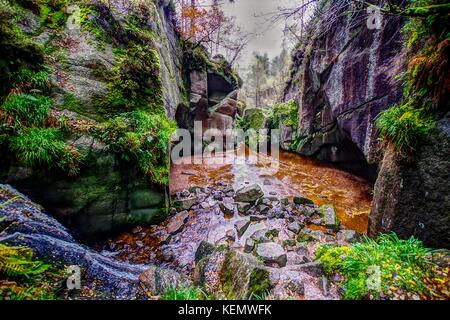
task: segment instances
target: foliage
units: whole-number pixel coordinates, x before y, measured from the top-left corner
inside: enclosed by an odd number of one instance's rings
[[[12,115],[16,119],[17,125],[21,122],[31,125],[40,125],[47,118],[48,114],[51,104],[50,98],[45,96],[37,97],[31,95],[25,94],[14,95],[9,96],[2,105],[2,109],[8,114]]]
[[[139,109],[154,112],[163,112],[162,84],[160,74],[160,64],[157,50],[141,45],[134,45],[124,51],[116,51],[116,55],[118,59],[118,64],[113,69],[109,84],[108,95],[104,101],[101,101],[100,106],[102,112],[108,114],[115,114],[126,111]]]
[[[112,150],[120,155],[123,160],[134,162],[142,172],[150,178],[155,183],[163,185],[168,185],[169,162],[168,159],[168,146],[171,140],[172,135],[176,129],[176,125],[174,121],[167,118],[166,114],[154,114],[143,111],[134,111],[127,113],[123,113],[100,125],[94,129],[94,134],[103,141],[109,144]]]
[[[413,153],[420,144],[427,136],[430,131],[435,125],[435,121],[432,116],[428,114],[422,109],[418,109],[406,103],[395,106],[381,113],[376,121],[376,124],[383,139],[392,143],[396,152],[400,155],[405,157]]]
[[[63,275],[61,271],[39,260],[34,260],[32,249],[25,247],[14,247],[0,244],[0,276],[2,280],[0,280],[0,300],[6,298],[14,300],[42,300],[57,299],[56,282],[62,280]]]
[[[255,109],[248,109],[245,114],[242,118],[238,118],[237,126],[245,131],[252,129],[257,131],[263,128],[264,128],[266,120],[265,114],[263,110],[258,108],[253,108]]]
[[[289,100],[291,101],[285,102],[277,103],[271,108],[268,121],[270,129],[279,129],[281,124],[285,125],[286,127],[290,127],[296,130],[298,121],[298,109],[297,102],[293,100]]]
[[[404,12],[409,18],[402,31],[408,38],[406,45],[410,58],[407,71],[399,77],[404,85],[404,99],[401,105],[395,106],[381,115],[377,122],[382,138],[386,141],[392,143],[400,156],[405,157],[412,155],[434,125],[433,116],[438,115],[440,111],[448,108],[450,72],[449,64],[450,48],[450,30],[449,15],[444,11],[442,12],[428,9],[440,7],[443,1],[439,0],[411,0],[408,7]],[[427,13],[418,15],[418,12]]]
[[[67,172],[71,175],[77,175],[79,171],[79,166],[82,160],[82,158],[79,152],[65,144],[60,131],[54,128],[23,128],[17,135],[10,138],[10,149],[16,154],[19,161],[24,165],[31,168],[38,168],[42,167],[49,168],[58,168]]]
[[[401,240],[394,234],[380,235],[376,241],[366,237],[363,242],[348,247],[336,246],[338,247],[324,246],[320,247],[316,255],[317,260],[323,263],[325,272],[329,275],[336,273],[342,273],[345,279],[343,285],[345,291],[344,298],[349,299],[361,299],[371,294],[378,297],[381,293],[391,297],[396,292],[405,292],[411,295],[415,294],[425,298],[430,296],[430,289],[427,285],[427,280],[435,271],[436,266],[431,261],[432,250],[425,248],[421,242],[413,237],[407,240]],[[381,272],[381,292],[371,291],[368,287],[367,282],[370,275],[370,267],[379,267]]]
[[[161,300],[186,301],[205,300],[209,300],[208,294],[207,294],[202,290],[199,288],[195,287],[191,287],[186,289],[180,288],[175,289],[173,288],[169,289],[165,294],[161,296]]]

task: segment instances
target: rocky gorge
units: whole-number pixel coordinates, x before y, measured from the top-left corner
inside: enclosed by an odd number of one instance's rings
[[[205,49],[181,38],[172,1],[64,1],[0,1],[1,84],[0,103],[0,258],[5,246],[31,248],[37,257],[63,272],[58,285],[64,299],[172,299],[184,298],[187,291],[199,299],[288,300],[389,299],[449,299],[448,280],[450,231],[450,165],[448,101],[429,108],[435,122],[412,154],[399,151],[393,140],[384,140],[377,120],[406,100],[405,83],[397,75],[408,72],[412,53],[404,46],[405,15],[384,15],[379,28],[367,29],[366,14],[346,1],[320,1],[308,25],[307,32],[293,51],[292,63],[282,100],[296,102],[296,121],[274,123],[259,108],[242,109],[238,96],[243,80],[221,54],[211,57]],[[268,154],[256,154],[260,162],[171,164],[170,151],[178,143],[172,139],[175,128],[186,129],[194,138],[199,121],[203,132],[215,128],[225,137],[229,128],[280,129],[281,153],[277,159]],[[82,269],[82,287],[76,291],[64,287],[65,268],[76,265]],[[378,263],[384,284],[378,291],[367,288],[368,269]],[[444,40],[437,47],[443,64],[436,68],[448,73],[448,49]],[[0,294],[12,294],[5,287],[11,282],[0,279]],[[249,152],[248,147],[237,145],[235,151]],[[212,158],[223,158],[227,154],[217,153]],[[275,161],[278,171],[269,170]],[[373,1],[382,7],[385,1]]]

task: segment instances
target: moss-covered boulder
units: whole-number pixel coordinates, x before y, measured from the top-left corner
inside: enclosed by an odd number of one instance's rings
[[[213,253],[203,258],[197,263],[195,271],[196,283],[212,293],[217,294],[227,299],[237,300],[248,299],[266,294],[270,291],[273,286],[270,279],[269,271],[254,256],[226,248],[217,247]]]

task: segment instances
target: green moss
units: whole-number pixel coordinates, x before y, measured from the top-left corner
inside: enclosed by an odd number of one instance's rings
[[[147,176],[155,183],[163,185],[168,185],[169,161],[168,146],[172,135],[176,128],[176,124],[165,115],[148,113],[144,111],[135,111],[128,113],[124,113],[100,125],[93,130],[94,135],[110,146],[111,150],[119,154],[123,160],[132,162]]]
[[[290,127],[296,130],[298,125],[298,106],[295,100],[291,100],[288,102],[275,104],[271,109],[268,119],[268,124],[271,129],[279,129],[281,124],[285,125],[286,127]]]
[[[165,112],[162,94],[162,85],[160,73],[160,65],[158,52],[154,49],[140,45],[133,45],[129,48],[115,51],[116,57],[118,61],[117,65],[113,68],[112,73],[108,87],[108,95],[97,107],[101,113],[110,115],[115,114],[129,110],[134,110],[138,109],[156,113],[160,113]]]
[[[47,117],[51,104],[50,98],[46,97],[36,97],[31,95],[25,94],[21,94],[17,95],[12,95],[7,98],[4,102],[1,107],[6,113],[12,115],[16,121],[16,125],[20,125],[20,123],[25,123],[31,125],[37,125],[42,124]]]
[[[381,136],[384,140],[392,143],[396,152],[400,155],[406,157],[414,153],[420,145],[423,140],[427,137],[431,129],[435,127],[435,120],[432,115],[427,114],[423,109],[415,108],[411,103],[405,102],[407,103],[392,107],[388,110],[381,113],[376,121],[376,124],[379,130]]]
[[[59,130],[51,128],[24,128],[15,136],[11,137],[9,142],[11,150],[16,154],[19,161],[24,165],[31,168],[58,168],[62,170],[67,171],[70,175],[74,175],[78,174],[81,156],[76,150],[69,147],[64,143],[62,135]]]
[[[264,297],[269,293],[273,286],[270,280],[270,274],[268,270],[262,269],[254,269],[250,275],[249,286],[249,294],[248,299],[253,300],[265,300],[259,297]]]
[[[344,287],[345,291],[344,298],[349,299],[361,299],[371,294],[378,296],[382,293],[390,295],[397,291],[426,296],[431,294],[430,289],[426,282],[428,277],[434,272],[436,267],[430,261],[432,250],[424,248],[421,242],[413,238],[406,240],[401,240],[394,234],[382,235],[376,240],[366,238],[362,243],[358,243],[349,247],[336,246],[338,247],[323,246],[318,249],[316,258],[323,263],[325,272],[329,275],[339,272],[344,275]],[[368,280],[372,273],[372,268],[378,268],[380,272],[380,278],[381,292],[373,291],[368,285]]]

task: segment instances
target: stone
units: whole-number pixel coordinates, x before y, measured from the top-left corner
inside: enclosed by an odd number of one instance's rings
[[[256,208],[257,211],[262,214],[267,214],[269,212],[270,208],[269,206],[262,204],[260,206],[259,204]]]
[[[250,238],[248,238],[245,243],[244,252],[247,253],[251,253],[253,250],[255,246],[255,242]]]
[[[217,251],[208,258],[202,260],[196,268],[194,273],[197,285],[205,287],[207,291],[213,294],[221,293],[224,298],[231,300],[245,300],[250,298],[254,295],[260,296],[271,290],[273,286],[270,277],[270,273],[266,269],[256,258],[251,255],[234,250],[227,251]]]
[[[190,196],[190,192],[187,190],[185,190],[181,192],[181,196],[186,198]]]
[[[259,222],[267,220],[268,218],[267,216],[259,215],[253,215],[251,216],[250,217],[250,221],[253,222]]]
[[[263,230],[258,230],[253,233],[250,238],[256,242],[257,243],[261,243],[270,242],[269,238],[266,235],[267,230],[265,229],[261,229]]]
[[[294,196],[293,202],[298,205],[314,205],[314,202],[311,200],[307,198],[303,197],[296,196],[295,198]]]
[[[249,186],[241,189],[237,191],[234,198],[236,202],[244,202],[249,203],[257,201],[259,199],[264,196],[264,193],[260,186],[256,184]]]
[[[296,279],[288,282],[285,286],[286,289],[295,294],[303,296],[305,293],[305,286],[304,282],[297,279]]]
[[[324,205],[321,207],[322,219],[323,217],[323,222],[326,227],[333,228],[337,227],[338,223],[338,222],[334,206],[330,205]]]
[[[343,240],[344,241],[349,243],[353,243],[356,242],[357,238],[357,233],[353,230],[343,230],[338,233],[338,238]]]
[[[249,210],[251,208],[251,204],[250,203],[246,203],[240,202],[235,205],[237,205],[237,209],[239,213],[244,214],[246,214]]]
[[[289,224],[287,228],[288,228],[288,230],[292,232],[297,235],[298,235],[298,234],[302,228],[302,226],[297,222],[293,222]]]
[[[143,272],[139,277],[139,282],[141,287],[149,294],[155,296],[161,295],[166,293],[170,289],[176,288],[180,289],[184,288],[185,289],[192,285],[192,282],[184,276],[177,272],[169,269],[165,269],[153,266]]]
[[[242,237],[247,230],[251,223],[250,220],[245,220],[245,219],[243,220],[239,220],[234,223],[236,224],[234,224],[237,231],[238,236],[241,237]]]
[[[192,197],[190,198],[178,200],[174,202],[174,207],[176,207],[179,212],[182,211],[190,210],[197,202],[197,198],[196,197]]]
[[[204,241],[202,241],[199,245],[196,251],[195,256],[195,262],[197,263],[204,258],[210,255],[214,252],[215,248],[214,245],[208,242]]]
[[[223,213],[227,215],[233,215],[234,213],[234,205],[230,203],[228,203],[220,202],[219,205],[220,208]]]
[[[287,262],[287,257],[286,253],[282,247],[278,244],[272,242],[268,243],[262,243],[257,245],[256,250],[257,255],[262,258],[265,264],[270,266],[274,264],[281,268],[286,266]]]
[[[226,231],[226,235],[227,239],[231,241],[235,241],[236,239],[236,233],[234,229],[230,229]]]
[[[424,246],[450,249],[450,199],[449,195],[450,185],[450,114],[448,113],[436,122],[436,126],[420,144],[420,150],[414,153],[414,163],[406,163],[400,159],[393,149],[386,149],[378,178],[375,186],[371,214],[370,213],[368,235],[375,238],[380,234],[395,232],[401,238],[407,239],[412,236],[424,242]]]
[[[185,223],[189,216],[189,212],[187,211],[183,211],[172,217],[166,228],[168,233],[173,235],[179,233],[183,228]]]
[[[317,237],[312,235],[311,233],[304,230],[303,230],[298,234],[297,241],[300,242],[306,242],[317,241],[318,239]]]

